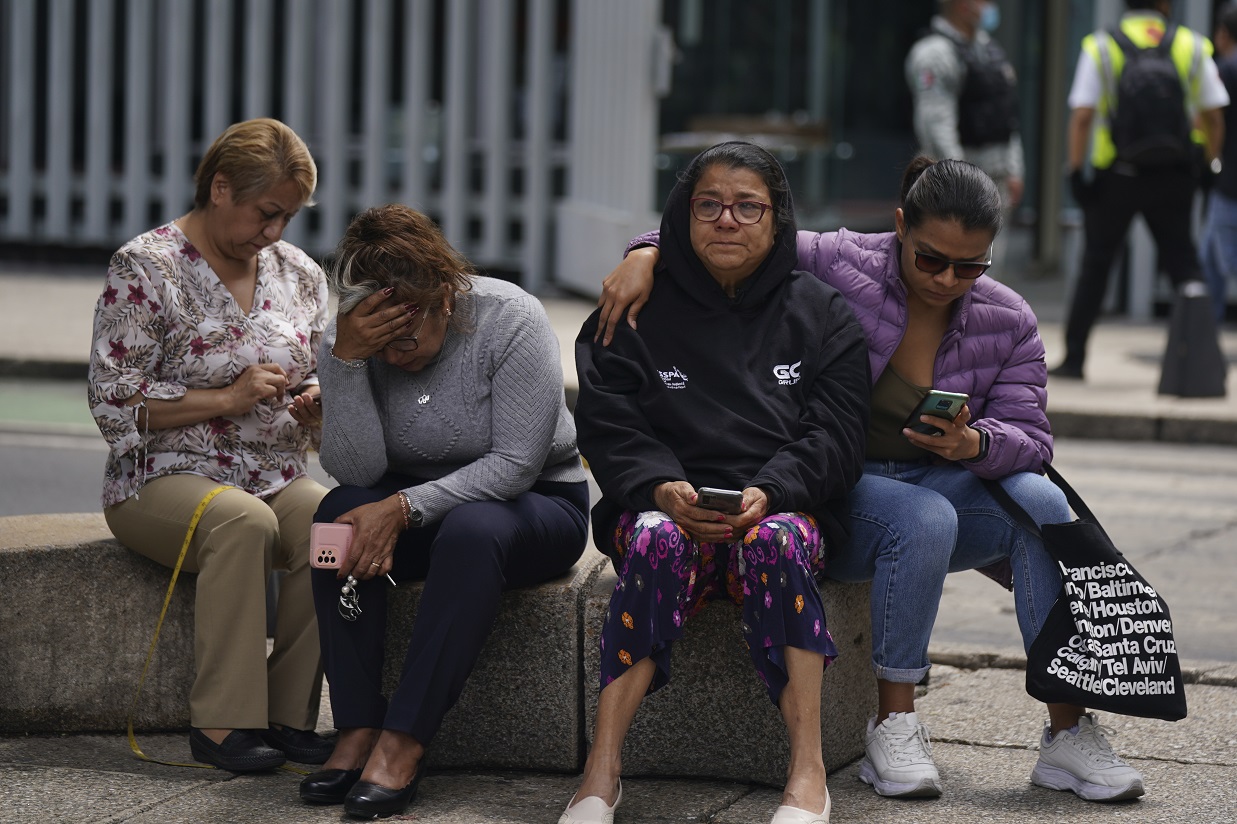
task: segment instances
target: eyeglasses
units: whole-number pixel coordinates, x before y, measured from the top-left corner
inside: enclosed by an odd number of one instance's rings
[[[914,258],[916,267],[922,272],[932,275],[940,274],[952,265],[954,276],[959,279],[973,280],[984,274],[992,266],[992,261],[956,261],[943,258],[939,256],[914,250]]]
[[[734,220],[740,224],[748,225],[760,222],[766,212],[771,209],[771,205],[755,201],[740,201],[728,204],[709,198],[691,198],[690,203],[691,214],[694,218],[702,222],[715,222],[719,220],[724,212],[729,209]]]
[[[421,323],[414,334],[408,337],[393,339],[386,344],[386,347],[399,352],[411,352],[416,350],[419,346],[419,342],[418,338],[429,316],[428,311],[423,317]]]

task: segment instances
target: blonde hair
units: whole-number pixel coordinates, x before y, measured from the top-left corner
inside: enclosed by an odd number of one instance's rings
[[[474,267],[449,244],[436,224],[426,215],[402,204],[390,204],[365,210],[353,218],[336,249],[335,262],[328,273],[329,281],[339,298],[338,311],[344,315],[366,298],[383,288],[394,287],[393,299],[422,307],[429,316],[442,312],[443,298],[455,296],[470,290]]]
[[[213,142],[202,159],[195,174],[195,208],[203,208],[209,204],[211,186],[217,173],[222,173],[229,182],[234,202],[244,202],[288,180],[295,182],[300,191],[302,205],[311,206],[317,178],[316,165],[306,145],[292,129],[278,120],[259,118],[234,124],[227,129]]]

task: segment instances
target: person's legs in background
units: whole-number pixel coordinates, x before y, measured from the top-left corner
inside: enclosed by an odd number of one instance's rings
[[[1185,170],[1140,175],[1140,208],[1157,248],[1158,258],[1169,275],[1174,287],[1178,289],[1187,281],[1199,280],[1202,276],[1198,253],[1193,234],[1192,215],[1197,182],[1192,172]]]
[[[1237,273],[1237,201],[1228,197],[1213,189],[1209,198],[1201,248],[1201,260],[1204,276],[1213,304],[1217,326],[1224,322],[1227,304],[1228,283]]]
[[[1065,358],[1059,365],[1049,370],[1049,374],[1057,377],[1082,378],[1089,336],[1101,312],[1117,250],[1125,238],[1131,221],[1142,201],[1138,178],[1107,170],[1096,174],[1092,200],[1084,206],[1084,249],[1079,273],[1071,297],[1065,325]]]

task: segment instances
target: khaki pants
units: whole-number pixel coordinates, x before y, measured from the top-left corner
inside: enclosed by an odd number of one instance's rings
[[[313,729],[317,723],[322,675],[319,641],[309,577],[309,536],[313,515],[327,490],[311,478],[301,477],[265,501],[241,490],[228,490],[215,497],[205,509],[181,568],[197,574],[195,613],[195,658],[197,674],[191,691],[190,716],[193,727],[265,729],[271,723],[299,729]],[[137,495],[103,511],[110,529],[122,544],[169,568],[174,566],[195,508],[216,483],[201,476],[184,474],[158,478],[145,485]],[[272,568],[289,571],[281,583],[273,652],[266,657],[266,584]]]

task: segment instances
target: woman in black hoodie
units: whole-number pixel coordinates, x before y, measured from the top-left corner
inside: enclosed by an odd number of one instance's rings
[[[685,623],[708,600],[726,597],[743,607],[743,632],[759,677],[788,722],[792,767],[775,823],[826,822],[829,808],[820,740],[820,691],[824,665],[836,655],[814,575],[822,571],[826,548],[845,540],[846,494],[861,474],[869,398],[868,359],[861,329],[840,294],[810,275],[796,271],[794,208],[783,170],[769,153],[753,144],[733,142],[716,145],[693,160],[668,199],[663,216],[661,264],[668,276],[657,278],[639,330],[621,326],[609,347],[594,343],[599,313],[587,320],[575,344],[581,393],[575,410],[579,444],[604,495],[593,511],[594,536],[620,575],[602,635],[602,675],[596,735],[580,788],[559,824],[608,822],[622,795],[619,777],[622,741],[643,696],[669,682],[669,649]],[[741,491],[741,502],[732,515],[703,507],[696,490],[703,486]]]

